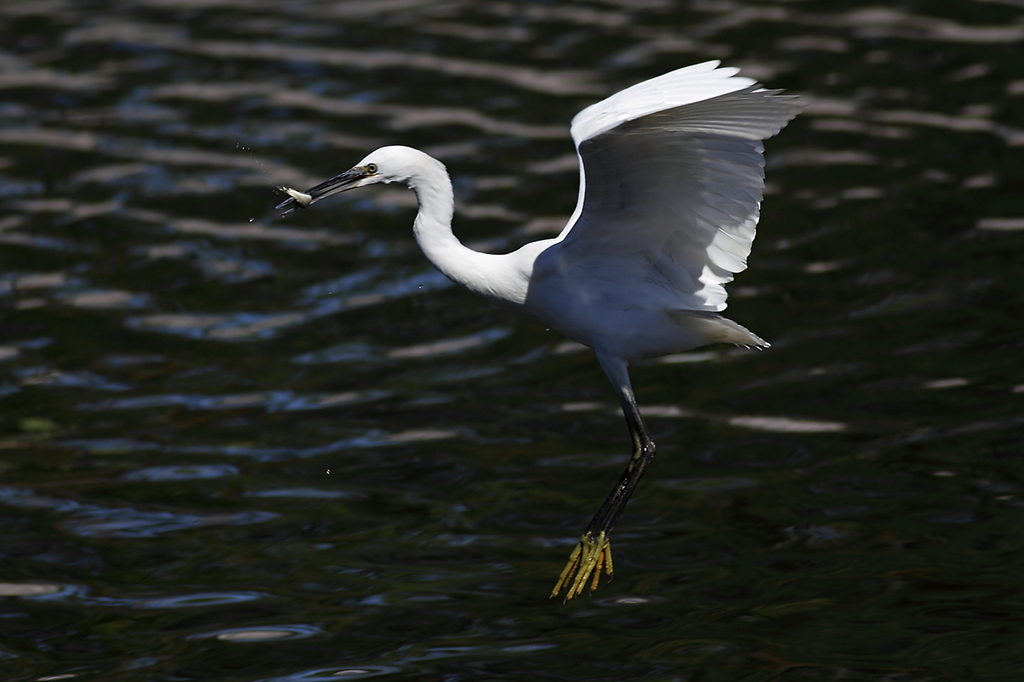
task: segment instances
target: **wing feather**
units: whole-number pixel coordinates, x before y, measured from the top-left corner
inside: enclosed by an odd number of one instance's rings
[[[553,266],[561,270],[582,268],[591,273],[606,271],[639,278],[671,294],[675,309],[721,311],[727,306],[724,285],[745,268],[757,224],[764,183],[762,140],[779,132],[802,108],[795,97],[757,88],[753,80],[736,76],[736,69],[716,68],[719,62],[705,62],[638,84],[585,109],[573,119],[572,133],[581,162],[581,189],[576,211],[561,236]]]

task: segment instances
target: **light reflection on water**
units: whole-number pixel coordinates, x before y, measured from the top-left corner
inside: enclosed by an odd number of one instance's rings
[[[1020,260],[1024,222],[1018,169],[1024,141],[1021,8],[1013,3],[858,5],[624,2],[253,1],[109,0],[88,5],[62,1],[0,5],[0,519],[4,532],[0,622],[8,624],[0,657],[5,679],[211,679],[302,681],[374,677],[442,679],[1014,679],[1018,643],[1006,626],[1024,606],[1013,589],[1021,556]],[[412,194],[393,189],[337,199],[281,223],[271,219],[275,185],[307,186],[348,167],[381,143],[411,144],[443,158],[457,186],[456,231],[468,245],[500,251],[558,232],[575,202],[577,170],[567,132],[570,116],[605,93],[673,68],[715,57],[805,98],[808,109],[767,148],[768,188],[750,267],[732,287],[731,316],[773,342],[768,352],[710,347],[637,367],[634,380],[660,455],[617,530],[616,581],[567,606],[545,600],[567,550],[622,466],[627,442],[616,407],[589,350],[460,293],[427,264],[411,239]]]

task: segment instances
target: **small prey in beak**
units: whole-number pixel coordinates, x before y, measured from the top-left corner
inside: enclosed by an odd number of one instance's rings
[[[286,187],[278,187],[278,190],[288,195],[288,198],[276,206],[275,210],[284,210],[278,217],[284,217],[298,209],[307,208],[321,199],[359,186],[364,178],[373,174],[374,170],[363,166],[357,166],[302,192]]]
[[[309,206],[312,202],[313,198],[308,194],[298,191],[294,189],[282,186],[280,186],[276,189],[290,196],[298,205],[300,207],[304,208]],[[276,207],[277,208],[281,208],[283,204]]]

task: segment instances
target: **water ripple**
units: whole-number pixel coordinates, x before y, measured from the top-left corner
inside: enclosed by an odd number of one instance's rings
[[[303,365],[309,365],[333,363],[354,362],[362,364],[379,359],[376,347],[362,342],[348,342],[329,348],[305,353],[292,358],[293,363]]]
[[[16,369],[14,375],[19,379],[22,386],[39,386],[51,388],[80,388],[96,390],[117,392],[130,390],[133,386],[109,380],[97,374],[86,370],[66,372],[43,366],[35,366]]]
[[[0,596],[7,597],[17,597],[40,600],[56,600],[63,599],[84,594],[84,589],[78,586],[46,583],[0,583]]]
[[[164,597],[138,599],[132,600],[132,607],[140,609],[170,609],[203,607],[242,603],[257,600],[265,597],[265,594],[258,592],[203,592],[197,593]]]
[[[314,305],[312,309],[283,311],[275,313],[251,313],[239,312],[218,314],[206,313],[164,313],[130,317],[125,320],[126,325],[136,330],[167,333],[197,339],[231,342],[248,342],[273,338],[281,331],[348,310],[363,308],[410,296],[447,288],[453,284],[438,271],[431,269],[414,275],[380,283],[370,288],[348,296],[336,296],[332,289],[321,286],[312,287],[299,301],[298,305]]]
[[[312,488],[279,488],[260,491],[248,492],[246,496],[266,498],[324,499],[329,500],[337,499],[350,500],[365,500],[370,498],[364,493],[354,491],[332,490],[327,490]]]
[[[71,514],[72,518],[61,524],[74,534],[87,537],[141,538],[191,528],[220,525],[242,525],[266,522],[278,516],[269,512],[243,512],[203,515],[168,512],[144,511],[127,507],[111,508],[43,495],[25,488],[1,487],[0,492],[0,502],[23,509],[36,509]]]
[[[192,466],[180,465],[178,466],[160,466],[141,469],[126,474],[121,478],[128,481],[172,481],[199,480],[239,475],[239,468],[229,465],[196,465]]]
[[[134,251],[153,260],[168,259],[192,259],[207,277],[230,283],[238,283],[276,275],[276,269],[271,263],[244,257],[234,251],[211,248],[207,245],[199,242],[178,242],[171,244],[163,244],[154,246],[138,247]]]
[[[430,126],[462,125],[495,135],[499,134],[529,139],[562,139],[566,133],[564,126],[539,126],[499,120],[474,110],[448,107],[428,107],[364,102],[360,100],[327,98],[305,90],[288,90],[275,84],[255,83],[183,83],[163,86],[153,89],[150,96],[160,99],[179,99],[220,102],[258,98],[264,107],[285,107],[308,110],[332,116],[373,116],[387,119],[391,128],[399,130]]]
[[[360,666],[362,667],[338,668],[325,668],[310,670],[283,676],[262,679],[257,682],[336,682],[340,679],[359,679],[385,675],[397,674],[403,671],[400,667],[392,666]]]
[[[238,342],[246,342],[271,338],[281,331],[313,319],[312,315],[299,312],[288,312],[261,314],[240,312],[221,314],[197,313],[170,313],[128,317],[124,323],[130,328],[140,331],[159,332],[197,339]]]
[[[201,515],[167,512],[152,512],[126,508],[92,508],[78,510],[73,518],[63,524],[68,530],[83,537],[104,538],[143,538],[187,529],[217,525],[244,525],[266,522],[278,516],[272,512],[244,512],[220,514]]]
[[[747,440],[719,444],[696,455],[694,459],[711,464],[758,468],[762,467],[789,466],[810,459],[810,452],[808,448],[798,443],[768,439],[751,439]]]
[[[493,81],[555,96],[570,96],[598,93],[600,89],[588,82],[589,72],[541,70],[506,64],[454,58],[427,53],[415,53],[384,49],[363,51],[338,48],[312,47],[267,43],[256,44],[223,40],[195,40],[161,26],[139,23],[107,22],[100,25],[69,31],[64,37],[65,44],[116,43],[141,46],[147,49],[159,48],[219,59],[249,59],[262,61],[307,63],[348,68],[373,69],[407,68],[438,72],[448,76],[475,78]]]
[[[659,481],[659,486],[674,490],[681,490],[693,493],[735,490],[759,486],[761,482],[755,479],[738,477],[719,477],[715,478],[684,478]]]
[[[292,447],[253,447],[237,445],[200,445],[167,447],[164,451],[183,454],[216,454],[248,458],[258,461],[270,461],[286,458],[309,458],[330,454],[343,453],[348,450],[387,447],[411,443],[452,439],[461,435],[458,431],[447,429],[413,429],[392,433],[377,429],[370,429],[359,435],[335,441],[327,444],[302,448]]]
[[[147,410],[156,408],[178,406],[193,410],[228,410],[259,407],[271,412],[287,412],[325,409],[380,400],[391,396],[391,392],[383,390],[351,391],[331,394],[297,395],[290,391],[273,391],[215,396],[174,394],[146,396],[79,404],[77,409],[102,411],[117,410]]]
[[[386,356],[391,359],[415,359],[454,354],[481,347],[505,338],[511,334],[511,329],[495,328],[465,336],[388,350]]]
[[[269,625],[227,629],[189,636],[187,639],[193,640],[204,639],[215,639],[228,642],[241,643],[302,639],[324,634],[324,630],[315,626],[299,624],[289,624],[279,625]]]
[[[90,453],[101,454],[123,454],[138,451],[160,450],[160,446],[154,443],[120,438],[109,438],[107,439],[74,439],[57,441],[57,444],[71,448],[82,449]]]
[[[254,172],[262,175],[268,173],[284,185],[306,186],[318,181],[306,174],[283,164],[252,156],[214,152],[194,148],[147,145],[135,140],[129,140],[71,129],[31,126],[0,129],[0,142],[106,155],[115,158],[126,158],[136,162],[148,162],[172,166],[203,167],[214,167]]]

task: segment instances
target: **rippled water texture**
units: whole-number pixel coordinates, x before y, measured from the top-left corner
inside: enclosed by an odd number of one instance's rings
[[[1021,319],[1024,303],[1024,6],[1019,1],[774,3],[647,0],[531,2],[464,0],[18,0],[0,4],[0,678],[14,680],[317,682],[336,679],[459,680],[1018,680],[1024,670],[1022,639],[1024,370]],[[578,178],[566,124],[581,107],[636,81],[713,57],[806,99],[807,111],[768,146],[768,188],[750,267],[732,284],[729,315],[774,344],[767,352],[712,346],[634,369],[634,382],[660,453],[616,530],[615,581],[566,605],[546,598],[576,538],[621,470],[629,443],[612,393],[589,351],[455,289],[428,264],[411,239],[414,196],[394,187],[352,193],[280,222],[273,219],[274,185],[304,187],[344,170],[382,143],[417,145],[444,160],[456,181],[458,235],[480,248],[501,251],[558,231],[575,204]]]

